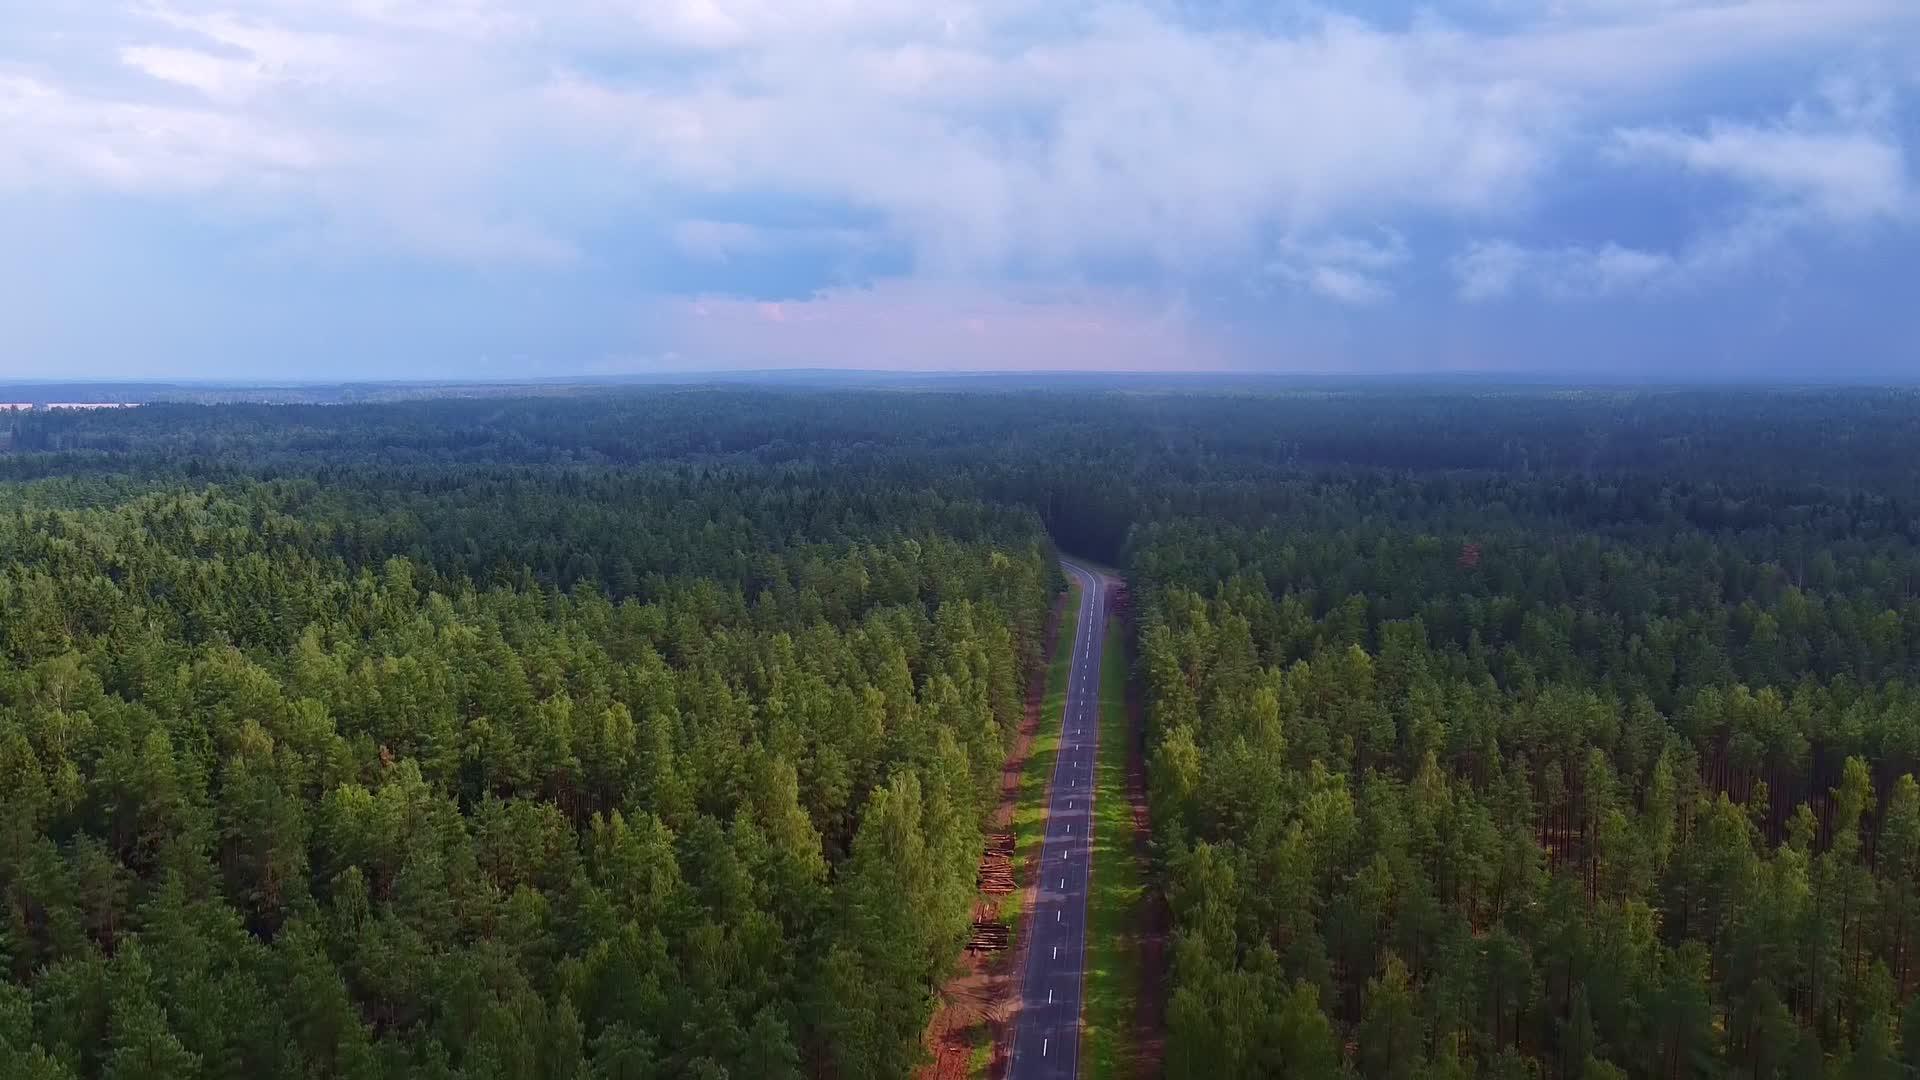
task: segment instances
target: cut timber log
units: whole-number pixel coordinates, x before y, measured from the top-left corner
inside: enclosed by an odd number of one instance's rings
[[[1013,872],[1014,837],[1010,834],[997,834],[989,837],[978,870],[976,884],[981,891],[991,894],[1003,894],[1015,891]]]
[[[997,952],[1005,950],[1011,942],[1011,931],[1009,927],[997,921],[977,921],[973,923],[967,949],[971,953]]]
[[[982,868],[978,878],[978,886],[981,891],[991,894],[1004,894],[1014,892],[1016,887],[1012,873],[1010,868]]]

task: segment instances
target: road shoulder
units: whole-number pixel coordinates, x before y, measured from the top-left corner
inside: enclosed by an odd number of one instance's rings
[[[1096,765],[1095,834],[1089,894],[1086,985],[1082,1036],[1084,1075],[1089,1078],[1127,1078],[1148,1075],[1140,1005],[1146,996],[1143,984],[1148,875],[1130,777],[1139,739],[1127,707],[1129,672],[1126,627],[1118,614],[1110,614],[1104,637],[1099,709],[1101,716]],[[1124,584],[1109,576],[1108,585],[1116,599],[1124,596]]]
[[[1034,861],[1039,858],[1047,811],[1048,783],[1058,746],[1070,662],[1077,635],[1080,586],[1069,578],[1069,587],[1056,601],[1049,630],[1047,661],[1029,688],[1022,728],[1003,766],[1001,798],[990,824],[990,834],[1013,834],[1016,889],[1010,893],[979,892],[975,898],[975,918],[1002,923],[1010,933],[1012,946],[996,953],[962,952],[939,994],[939,1004],[928,1028],[928,1046],[934,1060],[916,1073],[920,1080],[972,1080],[1004,1076],[1019,1004],[1026,938],[1034,899]]]

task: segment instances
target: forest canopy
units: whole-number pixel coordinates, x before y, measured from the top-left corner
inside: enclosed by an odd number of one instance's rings
[[[917,1064],[936,986],[965,940],[983,829],[1040,660],[1063,550],[1118,564],[1132,587],[1156,885],[1170,916],[1165,1067],[1171,1077],[1897,1077],[1920,1064],[1920,595],[1920,394],[1905,390],[1585,390],[1384,386],[1238,393],[686,389],[334,406],[179,405],[7,417],[0,478],[0,1076],[81,1077],[900,1077]]]
[[[246,464],[299,435],[235,413],[200,414],[221,453],[173,453],[157,408],[83,468],[18,450],[9,465],[44,477],[8,490],[0,530],[0,873],[8,900],[0,1006],[0,1075],[41,1077],[567,1077],[896,1075],[916,1057],[935,982],[963,940],[985,807],[1019,715],[1058,570],[1034,515],[896,485],[846,484],[811,468],[653,462],[567,468],[525,461],[508,436],[473,464],[451,449],[395,465],[370,440],[287,468]]]

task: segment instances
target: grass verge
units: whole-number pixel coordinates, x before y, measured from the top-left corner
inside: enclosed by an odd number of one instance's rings
[[[1058,751],[1071,661],[1076,645],[1081,587],[1070,579],[1067,603],[1059,625],[1035,732],[1022,772],[1013,823],[1016,847],[1015,868],[1016,892],[1000,897],[996,916],[1011,928],[1017,942],[1020,912],[1026,889],[1029,858],[1036,857],[1044,835],[1047,787]]]
[[[992,1064],[994,1048],[993,1038],[987,1025],[981,1024],[976,1026],[972,1035],[972,1042],[968,1065],[968,1077],[985,1078],[989,1076]]]
[[[1144,915],[1146,875],[1135,850],[1132,812],[1126,789],[1130,734],[1126,706],[1127,662],[1122,622],[1111,618],[1104,641],[1099,705],[1101,720],[1095,779],[1093,862],[1090,883],[1087,950],[1088,966],[1084,984],[1082,1060],[1084,1076],[1091,1078],[1131,1078],[1138,1072],[1138,1050],[1134,1041],[1136,1012],[1142,987],[1138,936]]]

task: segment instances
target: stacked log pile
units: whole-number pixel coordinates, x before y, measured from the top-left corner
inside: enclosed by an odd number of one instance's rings
[[[977,920],[973,923],[967,947],[968,952],[975,954],[997,952],[1007,949],[1011,942],[1011,928],[1005,924],[996,920]]]
[[[1015,890],[1013,871],[1014,837],[1010,834],[997,834],[989,837],[978,873],[978,885],[982,892],[995,895],[1010,893]]]

